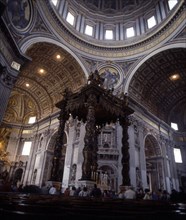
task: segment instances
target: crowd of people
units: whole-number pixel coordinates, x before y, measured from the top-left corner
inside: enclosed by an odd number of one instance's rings
[[[167,190],[158,189],[157,191],[151,191],[147,188],[144,189],[140,188],[138,190],[134,190],[134,188],[130,186],[131,187],[125,188],[119,192],[118,197],[118,198],[125,199],[129,199],[148,200],[159,200],[163,201],[182,202],[186,202],[186,194],[184,191],[183,187],[180,187],[180,190],[178,191],[174,189],[171,190],[171,194],[170,192],[169,194]]]
[[[171,193],[169,193],[165,190],[160,189],[156,192],[154,191],[152,192],[148,189],[147,188],[143,190],[142,188],[135,190],[134,187],[130,186],[126,187],[121,187],[120,191],[117,194],[115,191],[107,190],[101,190],[95,183],[93,188],[88,188],[87,186],[79,187],[71,186],[73,187],[67,187],[64,191],[60,193],[66,197],[74,196],[79,197],[87,197],[102,198],[123,199],[127,200],[131,199],[136,200],[159,200],[163,201],[182,202],[186,202],[186,194],[183,189],[181,186],[179,191],[172,189]],[[58,190],[53,190],[54,186],[52,186],[49,190],[49,194],[59,194]]]
[[[119,199],[148,200],[157,200],[166,201],[177,202],[181,202],[185,203],[186,201],[186,194],[184,191],[183,187],[180,187],[179,191],[172,189],[170,194],[166,190],[160,189],[155,192],[155,191],[151,192],[148,188],[144,189],[140,188],[136,190],[131,186],[125,187],[121,187],[119,192],[117,194],[115,191],[109,190],[101,190],[96,184],[91,188],[86,187],[88,186],[76,187],[74,186],[70,186],[64,189],[58,189],[55,185],[51,185],[43,184],[42,187],[37,186],[33,185],[29,185],[23,186],[23,184],[19,184],[19,186],[18,187],[14,184],[8,186],[0,187],[0,191],[10,192],[31,193],[45,194],[52,195],[61,195],[67,197],[72,197],[70,196],[77,197],[84,197],[105,198]]]

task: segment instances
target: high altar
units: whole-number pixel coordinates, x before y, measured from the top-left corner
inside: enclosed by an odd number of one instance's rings
[[[79,185],[90,185],[96,182],[97,175],[96,175],[98,166],[97,163],[97,154],[98,148],[97,144],[98,136],[100,129],[107,123],[116,123],[118,120],[122,128],[122,161],[121,159],[122,167],[122,186],[130,186],[129,167],[129,158],[128,129],[129,123],[128,116],[134,112],[128,105],[128,100],[127,95],[123,95],[121,98],[117,97],[112,94],[112,89],[105,89],[103,86],[104,79],[100,76],[98,71],[96,70],[91,73],[88,79],[87,83],[79,92],[73,93],[70,90],[66,89],[64,93],[64,98],[59,102],[55,105],[60,109],[58,136],[57,137],[54,153],[53,164],[51,176],[51,180],[55,182],[61,182],[61,177],[59,173],[61,162],[62,151],[63,145],[64,130],[66,121],[68,120],[70,115],[74,118],[78,118],[78,120],[81,120],[86,123],[85,130],[84,145],[83,152],[83,156],[84,160],[82,164],[82,176],[80,180],[81,184]]]

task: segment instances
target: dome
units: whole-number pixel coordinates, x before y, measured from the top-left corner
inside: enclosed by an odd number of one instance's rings
[[[48,7],[55,13],[52,17],[57,21],[61,23],[61,27],[68,33],[76,36],[78,40],[95,47],[99,48],[100,47],[106,47],[110,49],[116,49],[120,50],[126,48],[135,47],[140,45],[147,41],[151,41],[154,36],[159,33],[159,31],[164,29],[165,26],[174,15],[179,8],[179,4],[175,4],[174,10],[170,10],[167,0],[162,5],[162,2],[158,0],[139,0],[127,1],[123,0],[113,1],[99,1],[77,0],[72,0],[70,1],[59,1],[54,5],[52,2]],[[112,35],[107,37],[107,32],[108,32]],[[92,30],[87,32],[87,27]],[[68,20],[69,16],[71,20]]]

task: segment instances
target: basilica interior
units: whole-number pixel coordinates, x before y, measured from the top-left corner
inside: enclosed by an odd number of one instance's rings
[[[45,183],[54,184],[62,191],[71,186],[80,187],[84,186],[92,187],[95,183],[103,190],[111,190],[118,193],[121,186],[133,186],[136,190],[140,188],[147,188],[151,191],[166,190],[170,193],[172,189],[178,190],[182,186],[186,191],[186,26],[185,0],[43,0],[0,0],[0,131],[0,176],[10,183],[41,186]]]

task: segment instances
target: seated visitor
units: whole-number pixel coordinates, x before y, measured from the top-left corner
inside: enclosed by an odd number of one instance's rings
[[[134,187],[130,186],[128,188],[124,193],[124,198],[127,199],[136,199],[136,193],[133,188]]]
[[[102,192],[101,192],[100,188],[97,187],[97,184],[94,184],[94,187],[90,193],[90,197],[91,196],[95,198],[98,198],[102,196]]]
[[[53,195],[56,194],[57,194],[57,190],[55,186],[53,184],[49,190],[49,194]]]
[[[88,190],[86,186],[84,186],[82,190],[79,192],[79,196],[82,197],[88,197],[89,195],[89,194]]]

